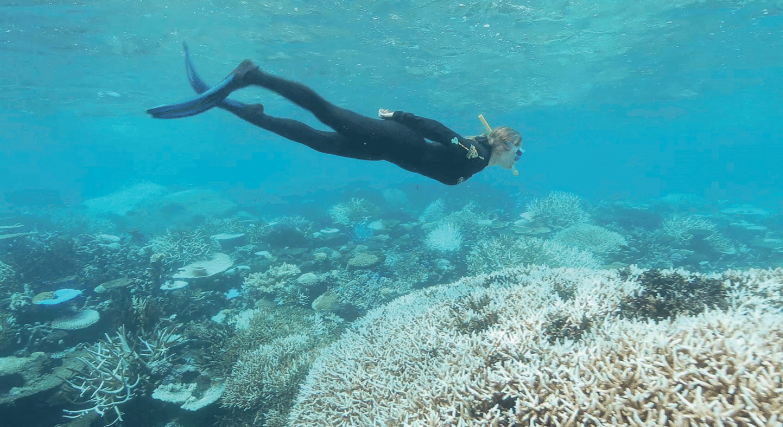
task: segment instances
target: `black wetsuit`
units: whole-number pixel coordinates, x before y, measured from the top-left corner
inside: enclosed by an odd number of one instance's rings
[[[275,92],[314,114],[318,120],[335,130],[331,132],[319,131],[299,121],[266,115],[261,105],[245,105],[237,102],[221,103],[220,107],[257,126],[323,153],[364,160],[385,160],[409,171],[417,173],[449,185],[460,183],[487,167],[492,149],[484,136],[468,140],[437,121],[398,111],[389,119],[381,120],[368,117],[333,105],[306,86],[262,72],[257,69],[245,74],[243,86],[258,85]]]

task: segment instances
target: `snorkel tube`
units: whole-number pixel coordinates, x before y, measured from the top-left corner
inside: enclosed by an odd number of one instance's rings
[[[492,130],[488,123],[485,119],[483,115],[484,114],[479,114],[478,117],[484,127],[486,131],[488,136],[491,134]],[[515,177],[519,175],[519,173],[515,166],[512,166],[512,172]]]

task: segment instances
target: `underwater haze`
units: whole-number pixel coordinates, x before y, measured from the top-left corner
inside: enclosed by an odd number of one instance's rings
[[[0,0],[0,425],[35,427],[198,427],[623,425],[781,426],[783,347],[783,0],[477,0],[211,0]],[[365,161],[325,154],[248,123],[217,107],[179,120],[154,120],[146,110],[195,98],[186,71],[183,43],[205,84],[217,85],[246,58],[269,74],[305,84],[335,105],[375,119],[382,108],[437,120],[461,136],[481,135],[488,126],[516,128],[524,141],[515,172],[497,166],[479,172],[448,186],[385,161]],[[270,90],[254,87],[231,92],[230,100],[263,105],[265,113],[331,132],[310,113]],[[418,147],[459,150],[459,162],[484,160],[490,143],[456,138]]]
[[[192,97],[182,67],[181,42],[189,42],[198,68],[210,84],[219,81],[244,58],[252,58],[265,70],[308,84],[337,105],[371,116],[380,108],[401,109],[439,120],[463,134],[483,131],[475,115],[483,113],[492,126],[507,125],[523,131],[526,151],[519,178],[494,172],[473,181],[519,189],[564,190],[607,196],[618,192],[651,196],[684,191],[715,198],[768,196],[781,188],[777,169],[781,132],[781,4],[771,1],[614,2],[400,1],[254,2],[110,1],[92,2],[40,1],[3,2],[0,29],[4,68],[0,72],[0,116],[3,122],[2,189],[53,188],[76,197],[100,195],[141,179],[176,185],[209,185],[219,183],[285,191],[291,187],[330,186],[361,179],[376,185],[414,179],[393,166],[325,157],[217,112],[178,122],[155,122],[143,114],[146,108]],[[246,90],[238,99],[265,103],[268,112],[315,122],[305,113],[263,90]],[[351,174],[334,173],[350,168]]]

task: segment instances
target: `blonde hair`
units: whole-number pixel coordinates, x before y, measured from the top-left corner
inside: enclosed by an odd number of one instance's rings
[[[521,134],[515,130],[509,127],[497,127],[488,136],[488,142],[494,149],[503,148],[510,144],[518,148],[521,146],[522,140]]]

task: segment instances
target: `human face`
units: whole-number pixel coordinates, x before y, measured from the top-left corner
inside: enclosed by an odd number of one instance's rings
[[[517,161],[522,157],[523,151],[515,145],[508,143],[506,149],[501,153],[499,153],[499,157],[497,163],[497,165],[505,169],[512,169]]]

